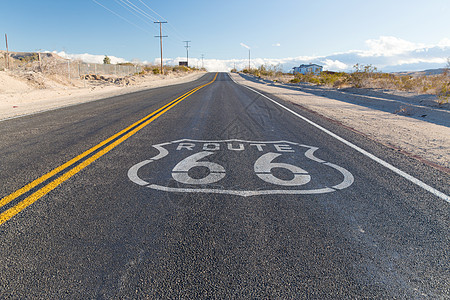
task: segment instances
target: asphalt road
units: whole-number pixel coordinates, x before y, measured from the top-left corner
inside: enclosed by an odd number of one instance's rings
[[[449,203],[384,166],[263,96],[235,83],[224,73],[210,73],[195,82],[134,93],[0,122],[0,222],[0,298],[81,299],[146,299],[188,298],[253,299],[266,298],[329,299],[450,299]],[[280,104],[445,194],[450,194],[450,176],[308,111],[267,95]]]

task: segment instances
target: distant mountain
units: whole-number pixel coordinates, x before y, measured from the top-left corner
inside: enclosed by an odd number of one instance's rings
[[[442,74],[447,70],[444,68],[439,68],[437,69],[431,69],[420,71],[415,71],[397,72],[392,72],[392,74],[399,75],[407,75],[417,77],[421,76],[438,75]]]
[[[10,51],[8,52],[10,59],[19,60],[32,60],[31,58],[38,56],[38,52],[12,52]],[[40,52],[41,58],[50,58],[60,60],[66,60],[63,58],[56,53]],[[3,50],[0,50],[0,57],[3,58],[7,52]]]

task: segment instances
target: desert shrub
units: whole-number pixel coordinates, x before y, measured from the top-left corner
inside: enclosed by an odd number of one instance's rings
[[[263,76],[267,76],[272,77],[274,74],[274,72],[270,66],[261,65],[258,69],[259,74]]]
[[[153,74],[156,74],[154,75],[159,74],[160,74],[160,69],[155,67],[155,68],[152,69]]]
[[[369,64],[370,65],[364,65],[356,64],[352,67],[354,68],[354,72],[350,74],[350,81],[353,86],[354,87],[359,88],[368,87],[370,80],[374,78],[376,76],[374,76],[377,72],[377,68]]]
[[[173,72],[189,72],[191,69],[189,67],[183,66],[174,66],[172,69]]]
[[[20,58],[19,60],[23,63],[31,63],[35,61],[38,61],[39,59],[39,55],[38,53],[34,53],[31,55],[25,55],[21,57]]]
[[[308,74],[305,75],[298,73],[294,75],[294,80],[293,78],[290,82],[294,83],[305,82],[314,84],[319,85],[321,84],[321,82],[318,75]]]
[[[106,54],[103,60],[103,64],[111,64],[111,60],[110,59]]]
[[[344,82],[345,82],[347,78],[347,74],[343,73],[326,72],[322,72],[317,78],[319,79],[321,85],[331,86],[340,85]],[[339,81],[339,83],[337,84],[335,83]]]
[[[439,105],[442,105],[446,103],[449,103],[450,95],[450,81],[446,81],[448,82],[444,82],[440,88],[438,89],[437,96],[438,100],[437,101]]]
[[[126,62],[124,63],[117,63],[117,65],[126,66],[134,66],[136,65],[130,62]]]
[[[316,76],[313,76],[309,77],[307,82],[314,84],[319,85],[321,84],[320,79]]]

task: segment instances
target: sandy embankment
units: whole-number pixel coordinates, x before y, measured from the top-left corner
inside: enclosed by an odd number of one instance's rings
[[[450,111],[448,107],[426,106],[415,102],[407,97],[390,96],[385,94],[380,97],[375,97],[359,90],[357,95],[336,90],[295,87],[285,85],[245,79],[237,74],[230,74],[236,82],[267,92],[279,98],[299,105],[327,117],[335,120],[377,141],[423,159],[439,166],[448,172],[450,168]]]
[[[24,76],[8,72],[0,72],[0,120],[2,120],[76,104],[105,98],[115,96],[146,89],[177,84],[196,80],[205,74],[204,72],[173,74],[162,76],[158,75],[134,76],[131,81],[131,85],[126,86],[98,81],[85,81],[78,79],[67,80],[67,78],[54,76],[49,78],[35,73],[31,75],[27,74]]]

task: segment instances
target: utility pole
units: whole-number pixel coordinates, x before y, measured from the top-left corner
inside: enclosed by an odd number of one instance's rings
[[[188,56],[189,51],[188,49],[190,48],[189,43],[192,41],[184,41],[182,42],[186,43],[186,46],[185,47],[187,51],[187,66],[189,67],[188,59],[189,55]]]
[[[250,71],[250,48],[249,50],[249,73]]]
[[[167,36],[163,36],[162,33],[162,24],[168,22],[162,21],[157,21],[153,23],[158,23],[160,26],[160,35],[154,37],[159,37],[160,39],[160,43],[161,59],[161,74],[164,74],[163,69],[163,51],[162,38],[165,37],[169,37]]]
[[[38,55],[39,67],[39,71],[42,72],[42,66],[41,57],[41,53],[42,49],[38,49],[37,52],[38,50]]]
[[[6,66],[7,64],[6,68],[9,69],[9,52],[8,43],[7,34],[5,33],[6,49]]]
[[[203,64],[204,54],[201,54],[202,64],[202,70],[204,67],[204,62]]]

